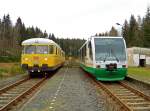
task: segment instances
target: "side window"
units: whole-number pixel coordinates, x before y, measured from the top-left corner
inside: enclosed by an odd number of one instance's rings
[[[89,55],[91,60],[93,60],[93,59],[92,46],[90,41],[88,45],[89,51]]]
[[[49,47],[49,53],[52,54],[54,53],[54,47],[55,46],[51,45]]]
[[[81,51],[80,49],[79,51],[79,56],[80,62],[82,60]]]
[[[84,48],[83,46],[82,51],[82,62],[84,58],[84,51],[83,53],[84,49],[83,51]]]
[[[25,54],[25,46],[23,46],[22,50],[22,54]]]
[[[86,55],[86,44],[84,47],[84,58]]]
[[[86,45],[84,45],[82,49],[81,56],[82,54],[82,61],[85,61],[86,51]]]
[[[58,53],[57,51],[59,57],[60,53],[60,49],[59,48],[57,49]]]
[[[57,54],[57,46],[56,48],[56,56]]]
[[[60,49],[58,49],[58,55],[60,55]]]

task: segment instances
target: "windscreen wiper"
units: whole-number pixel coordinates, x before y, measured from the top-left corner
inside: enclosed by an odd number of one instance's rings
[[[105,62],[108,56],[109,55],[106,55],[103,61]]]
[[[111,47],[111,52],[114,56],[117,62],[119,62],[119,60],[117,56],[115,54],[113,49]]]

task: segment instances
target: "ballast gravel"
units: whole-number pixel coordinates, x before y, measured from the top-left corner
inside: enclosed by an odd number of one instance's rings
[[[49,79],[45,85],[26,103],[23,106],[19,111],[105,111],[104,104],[104,99],[101,95],[99,91],[91,84],[91,78],[87,77],[81,69],[77,68],[61,68],[53,77]]]
[[[13,76],[6,78],[0,78],[0,89],[8,85],[12,85],[11,84],[16,82],[26,77],[28,77],[28,76],[27,72],[26,74],[20,74],[19,76],[19,74],[15,76]]]
[[[135,79],[136,78],[126,77],[126,80],[124,80],[125,83],[134,88],[137,89],[147,95],[150,96],[150,84],[144,81]]]

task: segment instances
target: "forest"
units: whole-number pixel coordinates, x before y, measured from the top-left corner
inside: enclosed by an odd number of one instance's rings
[[[66,56],[72,56],[77,57],[78,51],[78,50],[82,45],[85,41],[84,39],[78,39],[72,38],[74,39],[66,38],[61,38],[57,37],[52,33],[47,33],[45,29],[44,33],[40,28],[32,26],[27,28],[19,16],[14,25],[12,22],[9,14],[2,16],[2,19],[0,19],[0,60],[3,61],[7,61],[9,57],[10,61],[11,61],[20,59],[21,49],[21,43],[22,41],[30,38],[34,38],[38,37],[45,38],[45,37],[50,39],[54,41],[60,45],[65,52],[66,54]],[[146,13],[144,17],[139,17],[141,16],[136,17],[133,15],[132,14],[128,21],[127,19],[123,22],[125,23],[121,25],[122,29],[122,35],[125,39],[127,44],[127,47],[131,47],[135,46],[140,47],[150,48],[150,7],[147,7]],[[95,36],[118,36],[118,31],[112,26],[111,30],[103,33],[96,33]]]
[[[133,15],[132,14],[129,20],[130,21],[126,20],[123,22],[125,23],[121,25],[122,27],[122,35],[125,39],[127,44],[127,47],[131,47],[135,46],[140,47],[150,48],[150,7],[148,7],[146,13],[147,14],[143,17],[138,16],[137,18]],[[111,32],[97,33],[94,35],[98,36],[118,36],[118,31],[112,26],[111,30],[109,31]]]

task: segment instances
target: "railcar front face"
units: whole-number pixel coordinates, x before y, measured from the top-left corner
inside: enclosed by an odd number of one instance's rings
[[[94,38],[95,46],[95,66],[96,70],[95,71],[95,75],[98,80],[108,81],[123,80],[125,77],[127,73],[127,72],[126,49],[125,42],[123,38]]]
[[[49,67],[49,65],[51,62],[49,58],[53,51],[52,46],[46,45],[24,45],[23,47],[23,51],[21,60],[22,66],[25,70],[26,69],[31,72],[34,72],[47,71]]]

